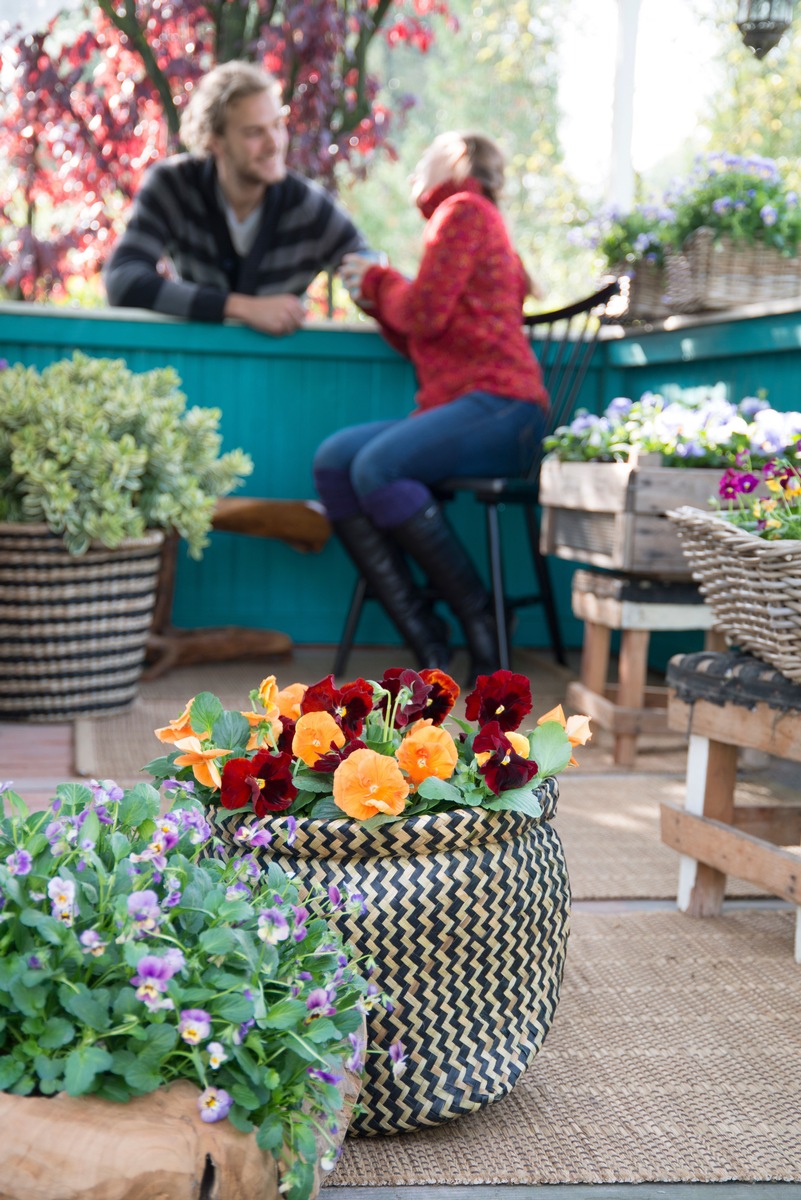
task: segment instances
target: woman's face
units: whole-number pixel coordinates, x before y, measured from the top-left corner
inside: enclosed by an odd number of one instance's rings
[[[435,139],[422,155],[410,178],[412,200],[416,202],[423,196],[439,185],[453,178],[455,165],[464,154],[464,144],[458,136],[446,134]]]

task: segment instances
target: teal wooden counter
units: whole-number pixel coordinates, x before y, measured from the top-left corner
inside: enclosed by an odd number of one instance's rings
[[[0,358],[41,367],[77,349],[92,355],[124,358],[133,370],[173,365],[191,403],[221,408],[224,449],[240,446],[251,453],[256,467],[240,494],[295,498],[314,497],[311,467],[315,447],[332,431],[360,421],[405,415],[411,407],[415,386],[411,366],[385,344],[371,324],[313,323],[289,338],[273,339],[239,326],[191,324],[134,310],[81,310],[19,304],[0,305]],[[578,403],[596,412],[616,395],[638,396],[672,382],[690,386],[725,381],[735,400],[764,387],[774,408],[801,409],[801,302],[796,306],[762,306],[717,316],[673,318],[654,330],[603,328]],[[181,554],[173,619],[178,626],[236,624],[284,630],[299,644],[337,642],[354,577],[352,567],[334,540],[318,555],[302,555],[280,543],[215,532],[202,561],[196,564]],[[507,513],[506,564],[512,590],[531,590],[522,524],[516,511]],[[455,508],[455,524],[482,564],[485,537],[480,511],[465,497]],[[582,627],[570,615],[571,564],[551,560],[568,644],[579,645]],[[394,630],[375,605],[369,605],[358,634],[362,643],[398,643]],[[538,647],[547,641],[538,608],[521,613],[516,643]],[[655,656],[665,657],[656,640]]]

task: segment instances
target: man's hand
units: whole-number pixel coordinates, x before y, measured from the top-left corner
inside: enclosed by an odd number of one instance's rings
[[[293,294],[280,294],[265,296],[250,296],[232,292],[227,298],[224,310],[224,317],[237,320],[258,331],[276,336],[286,335],[294,332],[304,324],[306,317],[306,310],[301,300]]]

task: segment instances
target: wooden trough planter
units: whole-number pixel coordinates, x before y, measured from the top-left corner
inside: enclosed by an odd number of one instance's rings
[[[542,506],[541,552],[611,570],[678,579],[688,579],[692,576],[676,530],[665,514],[680,503],[707,510],[710,498],[716,495],[723,468],[663,467],[659,455],[648,455],[628,463],[564,462],[548,455],[543,462],[540,477],[540,502]]]

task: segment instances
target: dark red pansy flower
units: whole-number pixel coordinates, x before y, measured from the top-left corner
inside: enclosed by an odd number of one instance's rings
[[[281,752],[291,753],[295,729],[296,722],[290,718],[285,717],[281,717],[282,730],[277,740],[277,749]]]
[[[348,738],[358,737],[362,729],[364,720],[373,707],[373,690],[370,684],[362,678],[346,684],[339,690],[334,685],[334,676],[330,675],[308,688],[303,696],[300,707],[303,714],[311,712],[324,711],[330,713]]]
[[[332,742],[330,751],[324,755],[321,755],[311,767],[311,770],[322,773],[333,773],[342,761],[349,757],[355,750],[368,748],[364,742],[356,738],[346,743],[340,749]]]
[[[460,689],[458,685],[448,674],[438,669],[422,669],[419,675],[431,689],[425,703],[423,717],[431,719],[434,725],[441,725],[452,709],[460,694]]]
[[[221,805],[227,809],[235,809],[247,806],[251,801],[257,816],[261,817],[273,812],[283,811],[290,807],[298,792],[292,780],[292,756],[287,753],[274,754],[271,750],[264,749],[257,752],[252,759],[240,758],[230,760],[224,764],[222,772]]]
[[[496,720],[503,731],[516,730],[525,716],[532,710],[532,702],[530,682],[526,676],[506,670],[499,670],[490,675],[479,675],[473,692],[467,697],[465,712],[468,721],[477,721],[481,727]]]
[[[479,771],[491,791],[497,795],[505,791],[525,786],[538,772],[538,766],[535,761],[524,758],[514,750],[497,721],[492,721],[483,727],[476,736],[473,742],[473,751],[475,755],[488,753],[489,757],[479,765]]]
[[[430,687],[416,671],[406,668],[389,668],[384,674],[379,685],[389,693],[389,698],[382,697],[377,709],[386,717],[387,706],[392,706],[403,687],[410,692],[410,698],[397,709],[394,726],[399,729],[404,728],[424,715],[426,702],[430,692]]]

